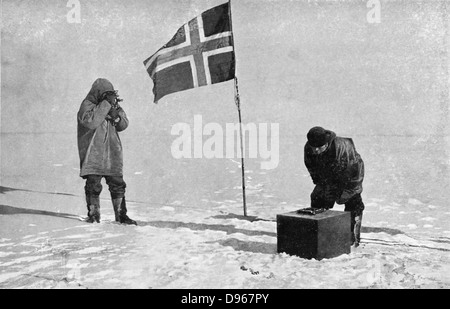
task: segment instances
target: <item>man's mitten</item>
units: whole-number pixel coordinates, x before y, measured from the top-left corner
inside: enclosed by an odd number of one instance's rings
[[[118,118],[120,118],[119,111],[115,108],[111,108],[108,114],[114,122]]]

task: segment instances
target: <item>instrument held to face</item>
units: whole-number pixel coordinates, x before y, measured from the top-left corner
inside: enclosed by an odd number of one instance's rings
[[[121,119],[119,113],[119,109],[121,108],[119,104],[119,103],[124,101],[120,98],[119,97],[117,89],[116,91],[111,91],[105,92],[102,96],[102,100],[106,100],[111,104],[111,108],[107,116],[107,120],[109,120],[113,126],[116,126],[118,122],[120,122]]]

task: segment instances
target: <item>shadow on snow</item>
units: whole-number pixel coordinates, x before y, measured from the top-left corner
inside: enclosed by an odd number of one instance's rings
[[[277,235],[276,233],[261,231],[255,231],[251,230],[239,229],[234,226],[230,225],[212,224],[188,223],[176,221],[152,221],[148,222],[138,222],[139,226],[151,226],[159,228],[169,228],[174,229],[183,228],[187,228],[194,231],[204,231],[208,230],[224,232],[228,235],[232,234],[239,233],[250,236],[267,236],[276,237]]]
[[[47,211],[21,208],[3,205],[0,205],[0,215],[18,215],[23,214],[40,215],[51,216],[61,218],[76,220],[79,220],[80,217],[72,214],[64,213],[59,213]]]
[[[19,189],[7,187],[0,186],[0,194],[4,194],[8,192],[12,192],[16,191],[23,192],[28,192],[41,193],[57,195],[70,196],[75,196],[77,195],[67,193],[51,192],[38,191],[25,189]]]

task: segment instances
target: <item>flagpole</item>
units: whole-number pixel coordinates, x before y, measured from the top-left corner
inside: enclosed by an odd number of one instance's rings
[[[239,119],[240,136],[241,158],[242,180],[243,198],[244,216],[247,217],[246,195],[245,174],[244,155],[243,134],[243,128],[241,112],[240,105],[240,97],[239,95],[238,80],[236,76],[234,80],[235,82],[235,101],[237,106]]]
[[[243,204],[244,216],[247,217],[246,193],[245,176],[245,167],[243,137],[243,128],[241,111],[240,106],[240,97],[239,92],[238,81],[236,73],[234,78],[235,96],[235,103],[237,107],[238,111],[239,121],[240,139],[241,159],[242,181],[243,199]],[[229,6],[229,18],[231,34],[232,44],[233,48],[235,48],[234,41],[234,34],[232,28],[232,21],[231,4],[231,0],[228,0]],[[236,56],[235,55],[234,63],[236,69]]]

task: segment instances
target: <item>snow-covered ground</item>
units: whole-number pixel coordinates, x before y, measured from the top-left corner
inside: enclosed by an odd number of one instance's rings
[[[416,237],[399,230],[377,227],[368,215],[363,232],[362,246],[353,250],[351,254],[332,259],[319,261],[303,259],[276,252],[276,223],[271,215],[267,218],[243,217],[238,206],[218,206],[207,209],[184,209],[179,206],[159,206],[130,203],[130,214],[139,221],[139,227],[129,227],[112,223],[113,218],[111,208],[104,206],[103,223],[91,225],[83,223],[57,212],[20,214],[23,208],[33,208],[34,201],[51,200],[74,205],[79,201],[79,197],[65,196],[55,198],[41,193],[23,192],[6,192],[2,197],[2,204],[21,205],[21,209],[3,206],[1,219],[2,235],[0,242],[0,288],[220,288],[438,288],[450,288],[449,254],[450,248],[450,232],[435,237]],[[5,231],[6,226],[12,227],[13,233]],[[373,206],[379,207],[379,202],[372,201]]]
[[[395,196],[375,197],[370,188],[365,196],[366,210],[363,223],[362,244],[348,255],[317,261],[277,253],[276,215],[308,206],[308,196],[297,195],[283,201],[270,182],[275,180],[264,172],[248,167],[248,183],[249,217],[243,216],[239,181],[230,187],[226,180],[221,180],[223,190],[213,190],[196,204],[192,201],[192,195],[180,188],[173,196],[148,188],[139,192],[133,189],[136,170],[129,171],[129,215],[139,222],[139,226],[123,226],[112,222],[113,214],[106,187],[102,196],[102,224],[89,224],[79,221],[78,216],[86,214],[82,192],[83,181],[77,179],[76,156],[65,153],[71,165],[50,156],[33,170],[4,167],[0,199],[0,288],[9,288],[243,288],[450,288],[450,230],[448,223],[450,212],[442,205],[437,203],[429,204],[412,197],[396,200]],[[198,167],[194,160],[183,166],[191,172]],[[217,169],[221,162],[202,160],[211,168]],[[185,185],[192,188],[204,182],[201,176],[197,170],[198,182]],[[239,174],[239,170],[231,168],[222,176]],[[306,187],[310,180],[305,176],[301,181]],[[53,135],[53,142],[58,144],[58,137]],[[64,184],[72,178],[73,185]],[[42,180],[38,175],[47,175]]]

